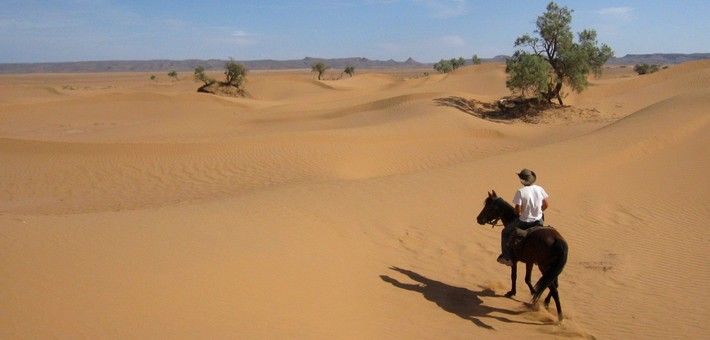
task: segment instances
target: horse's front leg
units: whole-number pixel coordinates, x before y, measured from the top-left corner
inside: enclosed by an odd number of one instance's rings
[[[516,289],[517,269],[517,261],[512,261],[511,270],[511,283],[512,287],[510,291],[505,294],[506,297],[511,297],[515,295],[516,293]]]
[[[531,283],[531,273],[534,265],[532,264],[534,263],[526,263],[526,267],[525,282],[527,285],[532,295],[533,293],[534,295],[534,288],[532,284]]]

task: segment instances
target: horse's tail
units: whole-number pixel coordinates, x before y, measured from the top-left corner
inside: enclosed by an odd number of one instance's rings
[[[546,288],[547,288],[555,281],[562,271],[567,261],[568,253],[568,246],[565,240],[559,238],[552,244],[553,251],[556,257],[550,267],[544,272],[542,276],[535,285],[534,292],[532,300],[533,304],[536,303]]]

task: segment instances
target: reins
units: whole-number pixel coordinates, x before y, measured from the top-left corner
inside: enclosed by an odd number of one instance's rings
[[[497,218],[493,220],[486,223],[487,224],[491,225],[491,228],[495,228],[493,227],[498,226],[498,221],[499,223],[500,218]],[[500,225],[503,226],[505,225]]]
[[[498,225],[499,220],[500,222],[501,217],[499,217],[485,223],[491,225],[491,228],[493,228]],[[494,202],[502,198],[499,197],[496,197],[494,200]],[[500,225],[504,227],[506,226],[504,225]]]

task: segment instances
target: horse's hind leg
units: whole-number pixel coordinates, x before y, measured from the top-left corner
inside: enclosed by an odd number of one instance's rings
[[[534,288],[532,284],[531,283],[531,273],[533,268],[533,264],[531,263],[526,263],[526,267],[525,282],[527,285],[532,295],[533,293],[534,295]]]
[[[561,307],[560,300],[556,284],[552,284],[554,285],[550,285],[550,292],[555,302],[559,321],[562,321],[564,317],[563,318],[563,313]]]
[[[544,305],[546,309],[549,308],[549,304],[552,297],[552,291],[551,288],[547,296],[544,301]],[[551,284],[556,288],[558,288],[558,281],[556,278],[555,281]]]

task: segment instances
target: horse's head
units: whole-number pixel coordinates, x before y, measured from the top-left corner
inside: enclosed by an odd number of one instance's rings
[[[484,200],[484,206],[477,218],[477,222],[481,225],[488,224],[494,224],[497,220],[501,218],[502,213],[497,204],[495,204],[499,198],[494,190],[488,193],[488,197]]]

